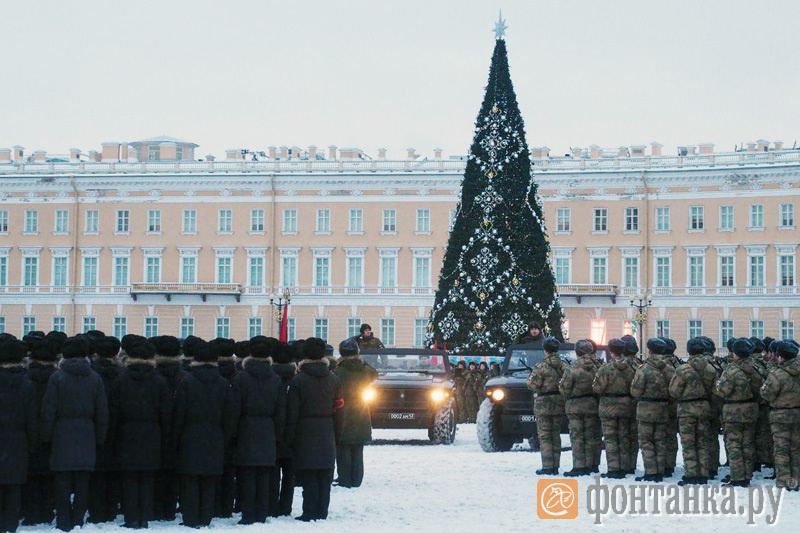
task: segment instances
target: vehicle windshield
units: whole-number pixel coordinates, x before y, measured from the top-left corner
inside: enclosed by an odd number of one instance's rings
[[[532,368],[544,359],[545,354],[543,349],[539,348],[534,348],[530,349],[513,349],[506,358],[504,372],[511,372],[527,370],[526,366]],[[559,353],[562,359],[571,363],[577,358],[573,350],[561,350]]]
[[[380,371],[387,372],[415,372],[446,373],[445,361],[443,356],[431,355],[413,355],[377,354],[364,354],[363,356],[366,362]]]

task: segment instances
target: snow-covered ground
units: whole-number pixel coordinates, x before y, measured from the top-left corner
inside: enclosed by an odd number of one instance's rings
[[[594,518],[586,512],[586,488],[596,483],[595,478],[579,477],[579,517],[574,520],[541,520],[536,515],[536,469],[541,467],[540,454],[531,452],[526,444],[517,445],[512,452],[489,454],[483,452],[478,443],[474,425],[461,425],[453,446],[432,446],[427,443],[427,432],[414,430],[374,430],[375,443],[365,449],[365,479],[361,488],[353,489],[333,488],[328,521],[306,524],[290,518],[272,519],[265,525],[237,526],[238,518],[213,521],[211,528],[216,531],[236,531],[242,533],[271,530],[288,531],[357,532],[406,531],[443,532],[476,531],[505,532],[555,530],[587,531],[599,528],[609,531],[720,531],[752,530],[745,516],[666,516],[663,507],[660,516],[644,515],[603,516],[603,526],[594,525]],[[800,493],[783,492],[777,522],[772,527],[783,529],[800,525]],[[150,530],[161,533],[176,533],[189,531],[176,523],[150,523]],[[128,532],[117,523],[99,526],[87,525],[84,530],[88,533]],[[736,507],[748,508],[748,489],[736,489]],[[294,517],[301,513],[302,490],[297,488],[294,504]],[[561,471],[571,469],[571,452],[562,452]],[[755,518],[756,528],[767,528],[763,515]],[[766,486],[773,482],[763,480],[763,474],[757,472],[755,482]],[[667,482],[674,484],[683,475],[680,462],[675,477]],[[766,515],[772,511],[768,500],[764,505]],[[19,531],[39,531],[43,529],[21,527]],[[630,485],[635,482],[630,476],[623,484]],[[728,468],[722,468],[720,477],[728,472]]]

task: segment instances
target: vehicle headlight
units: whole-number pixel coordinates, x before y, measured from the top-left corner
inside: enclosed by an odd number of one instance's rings
[[[506,394],[505,393],[503,389],[496,389],[492,391],[491,396],[493,400],[498,402],[503,400],[504,399]]]
[[[434,402],[441,402],[445,400],[449,395],[449,393],[442,389],[436,389],[431,392],[431,397]]]
[[[366,402],[371,402],[377,397],[377,393],[375,389],[372,387],[367,387],[362,393],[362,399]]]

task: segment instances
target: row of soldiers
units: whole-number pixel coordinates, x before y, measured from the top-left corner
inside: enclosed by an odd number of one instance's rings
[[[500,375],[500,367],[495,361],[488,365],[485,361],[478,362],[470,361],[468,366],[464,360],[460,360],[454,370],[453,376],[453,389],[455,400],[457,423],[475,423],[480,405],[485,397],[484,392],[485,385],[489,378]]]
[[[21,515],[24,525],[49,525],[55,517],[57,528],[66,531],[82,526],[88,509],[90,523],[114,522],[121,508],[126,528],[147,528],[149,520],[174,520],[179,507],[185,527],[208,526],[213,517],[231,517],[234,510],[242,512],[241,524],[264,522],[268,516],[290,516],[295,485],[303,487],[303,513],[297,519],[307,521],[327,518],[334,468],[337,462],[341,487],[358,487],[363,477],[363,444],[372,438],[368,409],[360,398],[360,391],[378,376],[359,356],[359,339],[348,339],[340,345],[341,360],[325,356],[330,347],[321,339],[312,338],[290,345],[262,336],[241,342],[219,338],[208,342],[192,335],[182,342],[173,336],[145,337],[127,334],[121,341],[96,330],[69,338],[60,332],[31,332],[21,341],[8,334],[0,334],[0,527],[3,533],[16,531]],[[345,420],[345,398],[351,403]]]
[[[772,467],[779,487],[796,488],[800,473],[800,362],[796,359],[799,344],[792,340],[732,338],[728,343],[729,356],[717,357],[715,343],[707,337],[692,338],[687,343],[688,360],[682,361],[675,355],[676,345],[671,339],[653,338],[648,340],[646,359],[639,359],[639,347],[631,335],[609,341],[610,361],[604,364],[597,357],[595,344],[587,340],[578,341],[575,346],[577,361],[570,365],[558,355],[559,342],[552,338],[544,339],[545,359],[534,367],[527,384],[535,393],[534,412],[541,444],[542,466],[538,475],[556,475],[559,471],[561,445],[560,426],[564,414],[568,417],[574,467],[563,475],[578,476],[599,472],[601,450],[604,440],[608,470],[602,477],[618,479],[634,473],[640,448],[645,471],[636,481],[660,481],[673,475],[677,456],[677,434],[681,437],[685,474],[678,484],[703,484],[717,476],[720,463],[719,432],[723,428],[730,473],[723,481],[733,486],[748,486],[753,473],[763,467]]]

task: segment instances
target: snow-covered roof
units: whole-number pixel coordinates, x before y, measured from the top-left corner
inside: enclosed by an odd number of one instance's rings
[[[164,135],[141,140],[130,143],[132,145],[158,144],[163,143],[172,143],[191,146],[193,147],[197,147],[200,145],[172,137]]]

